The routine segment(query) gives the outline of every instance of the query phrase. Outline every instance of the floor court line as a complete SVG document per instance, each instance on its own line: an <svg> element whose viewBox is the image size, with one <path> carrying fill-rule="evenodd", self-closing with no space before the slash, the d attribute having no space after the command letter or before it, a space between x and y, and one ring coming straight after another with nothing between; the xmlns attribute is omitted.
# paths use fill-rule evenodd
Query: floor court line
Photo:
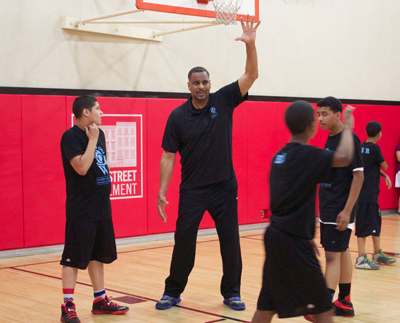
<svg viewBox="0 0 400 323"><path fill-rule="evenodd" d="M178 305L173 306L194 312L217 317L221 320L213 321L209 322L209 323L213 322L217 322L226 320L230 320L236 322L247 323L251 322L247 321L226 316L217 314L196 309L184 306ZM30 274L37 275L53 279L61 280L61 277L53 276L36 272L15 267L9 267L8 269L24 272ZM131 296L140 299L148 301L157 302L158 300L125 292L112 289L106 287L107 291L108 291L125 295L126 296ZM83 286L92 287L92 285L85 283L76 281L78 282L75 283Z"/></svg>

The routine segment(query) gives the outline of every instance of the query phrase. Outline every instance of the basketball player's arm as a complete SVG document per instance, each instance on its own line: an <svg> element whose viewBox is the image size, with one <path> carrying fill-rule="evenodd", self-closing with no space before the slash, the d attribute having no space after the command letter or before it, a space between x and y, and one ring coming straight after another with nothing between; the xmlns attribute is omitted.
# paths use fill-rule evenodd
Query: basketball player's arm
<svg viewBox="0 0 400 323"><path fill-rule="evenodd" d="M352 112L355 108L348 105L344 111L343 127L344 126L339 144L333 156L332 167L346 167L352 162L354 154L354 140L352 131L353 125L353 119Z"/></svg>
<svg viewBox="0 0 400 323"><path fill-rule="evenodd" d="M161 160L160 165L160 186L159 190L157 207L158 209L159 215L164 222L168 221L167 220L167 216L165 212L165 207L168 203L166 199L166 194L169 184L173 171L175 160L176 153L168 152L164 150Z"/></svg>
<svg viewBox="0 0 400 323"><path fill-rule="evenodd" d="M258 63L257 52L255 44L256 35L256 31L261 22L260 20L254 27L254 17L250 18L248 14L245 23L241 17L241 23L243 31L242 36L235 39L237 41L243 41L246 45L246 60L245 73L239 78L238 82L242 97L246 95L246 94L253 84L258 77Z"/></svg>
<svg viewBox="0 0 400 323"><path fill-rule="evenodd" d="M392 186L392 183L389 176L385 173L382 171L388 169L388 166L386 162L382 162L380 165L380 167L383 169L380 169L380 176L384 177L385 179L385 183L388 187L388 190L390 190Z"/></svg>
<svg viewBox="0 0 400 323"><path fill-rule="evenodd" d="M340 231L346 230L348 224L349 224L351 213L356 202L358 198L364 179L364 171L353 171L353 178L348 198L345 207L342 212L340 212L338 216L336 221L337 225L336 229Z"/></svg>
<svg viewBox="0 0 400 323"><path fill-rule="evenodd" d="M76 156L71 159L70 162L71 165L78 174L82 176L86 175L87 172L93 163L95 151L99 135L99 130L97 125L93 124L88 126L85 130L87 136L89 140L87 147L84 153L81 155Z"/></svg>

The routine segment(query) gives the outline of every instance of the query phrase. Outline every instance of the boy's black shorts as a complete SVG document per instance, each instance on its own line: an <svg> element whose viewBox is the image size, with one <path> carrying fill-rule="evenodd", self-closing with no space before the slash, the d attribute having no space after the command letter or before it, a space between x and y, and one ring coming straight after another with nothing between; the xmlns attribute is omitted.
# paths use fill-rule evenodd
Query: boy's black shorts
<svg viewBox="0 0 400 323"><path fill-rule="evenodd" d="M364 202L360 201L358 204L358 209L356 217L356 229L355 233L357 237L367 237L371 235L374 236L380 236L382 220L381 219L381 214L378 202Z"/></svg>
<svg viewBox="0 0 400 323"><path fill-rule="evenodd" d="M305 315L310 314L318 314L326 312L332 309L332 304L330 295L318 261L308 239L291 236L270 225L267 229L264 238L266 257L264 267L262 288L258 300L257 309L263 311L273 311L277 312L280 318L285 318Z"/></svg>
<svg viewBox="0 0 400 323"><path fill-rule="evenodd" d="M112 217L107 218L102 220L91 222L67 221L65 235L65 244L60 265L71 267L82 269L86 269L90 261L95 260L104 263L111 263L117 259L116 246Z"/></svg>
<svg viewBox="0 0 400 323"><path fill-rule="evenodd" d="M346 230L340 231L336 229L336 225L320 223L320 240L321 244L324 248L325 251L336 252L343 252L347 250L349 246L350 237L353 230L347 228Z"/></svg>

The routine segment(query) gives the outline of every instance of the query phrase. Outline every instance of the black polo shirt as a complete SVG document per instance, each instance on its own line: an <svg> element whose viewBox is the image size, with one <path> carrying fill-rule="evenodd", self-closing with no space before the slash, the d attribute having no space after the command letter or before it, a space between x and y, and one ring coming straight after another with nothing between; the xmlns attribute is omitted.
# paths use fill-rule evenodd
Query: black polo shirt
<svg viewBox="0 0 400 323"><path fill-rule="evenodd" d="M348 198L353 178L353 171L363 171L363 165L361 153L361 144L359 139L353 131L354 145L354 157L352 162L349 166L345 167L332 168L332 173L331 180L324 183L321 183L319 191L319 198L320 220L331 224L336 223L337 216L344 208ZM342 132L332 136L329 135L325 145L325 149L331 151L335 151L339 144ZM350 223L354 222L356 208L354 207L351 214Z"/></svg>
<svg viewBox="0 0 400 323"><path fill-rule="evenodd" d="M84 222L101 220L111 216L111 204L110 200L111 184L111 179L107 165L106 154L106 144L104 132L100 129L99 137L96 147L93 161L86 175L79 175L70 164L70 160L76 156L83 154L86 150L89 141L85 131L81 130L78 126L75 125L63 134L61 141L61 152L66 184L66 190L67 194L66 203L66 216L68 221L80 221Z"/></svg>
<svg viewBox="0 0 400 323"><path fill-rule="evenodd" d="M384 162L385 160L381 152L380 148L377 144L370 142L364 142L362 145L362 157L364 165L364 182L362 188L360 192L359 200L365 202L377 202L380 190L379 186L380 184L380 164Z"/></svg>
<svg viewBox="0 0 400 323"><path fill-rule="evenodd" d="M270 186L271 222L282 231L294 236L305 238L310 240L314 238L315 228L315 206L317 184L326 180L329 176L334 153L312 146L295 143L289 143L278 152L273 159L270 174Z"/></svg>
<svg viewBox="0 0 400 323"><path fill-rule="evenodd" d="M165 151L174 153L179 152L181 159L181 188L192 188L210 184L230 179L235 177L232 159L232 120L234 108L247 99L247 94L243 98L237 81L222 88L213 94L210 94L207 105L202 109L197 109L193 106L191 98L183 104L172 111L168 119L165 130L162 143L162 147Z"/></svg>

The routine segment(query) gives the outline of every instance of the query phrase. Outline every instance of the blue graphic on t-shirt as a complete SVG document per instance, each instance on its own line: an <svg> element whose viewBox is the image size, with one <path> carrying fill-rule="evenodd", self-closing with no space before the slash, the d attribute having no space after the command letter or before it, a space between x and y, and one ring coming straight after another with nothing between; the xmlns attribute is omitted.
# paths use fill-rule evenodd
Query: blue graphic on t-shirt
<svg viewBox="0 0 400 323"><path fill-rule="evenodd" d="M210 110L211 114L211 118L215 118L218 114L216 111L216 108L215 107L211 107Z"/></svg>
<svg viewBox="0 0 400 323"><path fill-rule="evenodd" d="M366 148L362 147L361 150L362 153L369 154L370 153L370 149L368 148Z"/></svg>
<svg viewBox="0 0 400 323"><path fill-rule="evenodd" d="M329 183L321 183L320 186L322 187L331 188L331 184Z"/></svg>
<svg viewBox="0 0 400 323"><path fill-rule="evenodd" d="M284 163L286 159L286 155L288 154L284 153L280 155L276 155L274 162L274 164L282 164Z"/></svg>
<svg viewBox="0 0 400 323"><path fill-rule="evenodd" d="M96 160L97 165L105 176L99 177L97 177L97 184L100 185L105 185L111 183L111 179L109 173L106 156L105 152L101 147L97 146L95 152L94 156Z"/></svg>

